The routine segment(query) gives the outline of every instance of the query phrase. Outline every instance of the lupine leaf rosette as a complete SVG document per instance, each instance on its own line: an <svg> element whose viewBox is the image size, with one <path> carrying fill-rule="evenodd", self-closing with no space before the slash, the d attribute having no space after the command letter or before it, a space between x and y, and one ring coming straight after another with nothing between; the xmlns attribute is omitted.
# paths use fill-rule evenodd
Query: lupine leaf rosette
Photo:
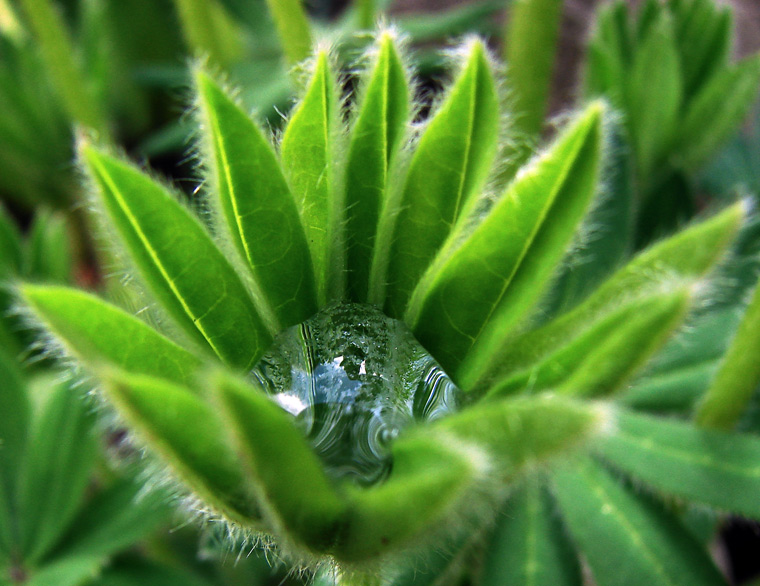
<svg viewBox="0 0 760 586"><path fill-rule="evenodd" d="M416 120L413 77L400 44L391 32L381 32L360 65L356 95L346 109L339 96L341 79L327 50L313 55L311 76L279 139L251 118L212 74L200 67L194 74L203 190L209 215L201 219L169 188L106 148L84 143L80 161L94 187L94 203L158 318L150 323L94 295L69 288L23 284L21 294L36 316L69 353L93 373L105 396L135 435L200 503L240 532L268 535L293 562L314 566L329 560L340 576L362 575L404 584L409 553L438 548L466 553L475 533L487 551L481 576L486 584L534 584L557 574L580 584L579 566L570 552L579 549L599 585L620 583L609 560L624 559L628 583L721 583L705 551L658 500L631 490L626 477L660 493L724 510L760 517L760 507L747 497L760 489L760 439L633 412L616 402L616 395L679 327L710 288L706 284L749 213L746 201L727 207L630 258L618 258L596 290L552 315L543 303L580 242L600 198L616 197L602 188L610 117L603 101L591 102L567 120L550 144L525 164L506 187L497 181L505 113L498 74L484 42L472 38L455 52L452 80L423 123ZM352 446L349 442L377 439L353 428L377 416L393 423L377 446ZM382 448L385 467L369 481L355 455ZM689 556L699 554L707 571L684 570ZM312 396L291 393L305 376ZM491 539L475 530L497 522ZM495 514L508 498L505 518Z"/></svg>

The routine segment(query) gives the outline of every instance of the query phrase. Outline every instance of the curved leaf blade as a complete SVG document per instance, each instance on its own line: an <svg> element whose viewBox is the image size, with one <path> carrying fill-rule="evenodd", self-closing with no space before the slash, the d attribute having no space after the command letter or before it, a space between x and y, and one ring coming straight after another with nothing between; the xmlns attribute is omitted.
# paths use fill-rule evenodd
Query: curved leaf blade
<svg viewBox="0 0 760 586"><path fill-rule="evenodd" d="M387 263L385 307L390 316L399 318L403 316L412 291L459 218L465 218L473 206L491 168L496 151L499 129L499 99L483 42L474 41L469 48L466 62L450 92L424 130L413 156L398 201L389 202L384 212L385 229L392 231L392 236L380 240L391 245L388 250L379 250L373 268L377 280ZM372 292L377 295L378 287L374 284ZM383 299L372 299L379 303Z"/></svg>
<svg viewBox="0 0 760 586"><path fill-rule="evenodd" d="M316 299L314 277L310 254L296 206L273 150L263 133L243 110L204 71L198 71L195 76L202 115L207 128L206 137L210 152L212 182L215 187L215 197L236 247L251 268L261 301L282 329L304 321L316 311Z"/></svg>
<svg viewBox="0 0 760 586"><path fill-rule="evenodd" d="M250 368L271 343L272 337L254 305L243 282L197 220L173 198L167 190L136 169L89 146L84 146L82 153L90 173L98 186L102 204L145 282L167 311L192 338L209 347L227 364L244 369Z"/></svg>

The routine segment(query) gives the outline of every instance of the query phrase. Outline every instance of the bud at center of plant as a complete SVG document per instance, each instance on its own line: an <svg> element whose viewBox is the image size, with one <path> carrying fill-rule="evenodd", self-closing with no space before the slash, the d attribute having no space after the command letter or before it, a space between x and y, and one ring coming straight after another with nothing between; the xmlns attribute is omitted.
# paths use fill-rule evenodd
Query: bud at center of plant
<svg viewBox="0 0 760 586"><path fill-rule="evenodd" d="M391 468L390 445L399 432L418 421L431 421L456 410L462 393L402 322L389 318L372 306L342 303L330 306L306 321L281 333L272 348L253 369L251 376L259 382L282 408L292 414L332 476L336 478L347 478L363 485L372 484L384 478Z"/></svg>

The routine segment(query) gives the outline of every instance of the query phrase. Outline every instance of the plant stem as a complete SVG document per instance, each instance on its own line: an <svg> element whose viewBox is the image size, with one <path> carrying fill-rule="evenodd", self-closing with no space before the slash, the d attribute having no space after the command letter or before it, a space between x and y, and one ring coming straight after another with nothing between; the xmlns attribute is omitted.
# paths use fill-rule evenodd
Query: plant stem
<svg viewBox="0 0 760 586"><path fill-rule="evenodd" d="M372 29L375 24L377 6L375 0L356 0L356 6L359 28L365 30Z"/></svg>

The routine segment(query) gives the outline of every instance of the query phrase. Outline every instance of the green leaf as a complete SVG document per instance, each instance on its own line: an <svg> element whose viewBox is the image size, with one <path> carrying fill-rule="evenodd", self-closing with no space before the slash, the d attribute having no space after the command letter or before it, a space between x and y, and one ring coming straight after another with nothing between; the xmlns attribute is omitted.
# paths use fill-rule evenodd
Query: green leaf
<svg viewBox="0 0 760 586"><path fill-rule="evenodd" d="M611 394L669 338L674 328L680 324L690 305L692 296L689 288L680 288L671 292L641 298L601 318L565 345L526 369L518 371L491 385L487 396L491 398L515 392L538 392L548 389L555 389L559 392L587 396Z"/></svg>
<svg viewBox="0 0 760 586"><path fill-rule="evenodd" d="M61 546L56 552L56 557L88 557L109 556L147 537L162 525L168 522L170 517L169 496L166 492L155 490L146 493L142 484L135 481L122 481L95 496L72 523L71 529L61 541Z"/></svg>
<svg viewBox="0 0 760 586"><path fill-rule="evenodd" d="M281 528L288 535L296 535L311 550L326 551L335 539L339 528L338 522L346 506L325 474L324 467L305 440L303 433L296 427L292 418L259 389L219 373L210 382L219 403L227 429L231 430L235 445L250 486L255 487L259 502L272 525Z"/></svg>
<svg viewBox="0 0 760 586"><path fill-rule="evenodd" d="M253 304L246 288L228 261L211 240L197 219L179 204L167 190L136 169L89 146L84 146L82 153L89 170L99 189L102 203L145 282L164 307L192 338L209 347L228 365L248 370L271 343L272 337Z"/></svg>
<svg viewBox="0 0 760 586"><path fill-rule="evenodd" d="M315 69L303 99L292 115L284 132L281 145L281 160L285 173L298 206L312 258L316 279L318 304L323 305L328 297L333 271L337 270L333 263L335 252L342 243L336 241L340 209L334 182L335 168L335 152L338 120L336 87L327 52L321 50L316 57Z"/></svg>
<svg viewBox="0 0 760 586"><path fill-rule="evenodd" d="M138 558L130 558L121 563L105 569L93 586L211 586L211 583L199 577L181 569L172 567L164 563L159 563Z"/></svg>
<svg viewBox="0 0 760 586"><path fill-rule="evenodd" d="M655 172L657 164L669 149L674 138L683 93L679 57L677 53L672 25L664 11L657 22L653 23L636 52L629 80L626 84L626 112L636 156L639 177L651 182L650 176Z"/></svg>
<svg viewBox="0 0 760 586"><path fill-rule="evenodd" d="M601 192L583 223L582 231L587 233L577 250L573 250L563 262L562 270L542 303L542 311L547 320L574 307L591 293L629 258L633 250L636 213L636 201L630 151L622 129L616 124L611 124L608 153L602 178L604 185Z"/></svg>
<svg viewBox="0 0 760 586"><path fill-rule="evenodd" d="M711 562L707 554L676 520L666 515L662 510L643 495L634 495L619 483L605 470L591 460L580 458L568 463L554 474L554 492L573 540L587 562L596 583L600 586L627 586L631 584L663 585L716 586L726 584Z"/></svg>
<svg viewBox="0 0 760 586"><path fill-rule="evenodd" d="M470 389L504 337L536 302L570 241L595 192L601 146L603 108L599 102L588 108L561 136L547 154L537 160L517 178L467 239L460 243L456 233L452 236L448 248L431 268L415 292L406 320L420 341L462 388Z"/></svg>
<svg viewBox="0 0 760 586"><path fill-rule="evenodd" d="M17 273L20 270L22 257L21 240L21 236L18 228L7 212L4 206L0 204L0 280L11 274Z"/></svg>
<svg viewBox="0 0 760 586"><path fill-rule="evenodd" d="M739 202L709 219L701 222L653 246L641 253L607 280L588 298L574 309L541 328L515 336L504 345L498 355L500 370L526 368L542 357L568 344L591 323L629 303L642 299L646 296L693 283L704 275L722 256L748 214L747 202Z"/></svg>
<svg viewBox="0 0 760 586"><path fill-rule="evenodd" d="M174 0L177 12L188 47L197 55L210 57L217 64L227 66L239 60L243 57L245 49L241 33L236 23L226 11L224 4L216 0Z"/></svg>
<svg viewBox="0 0 760 586"><path fill-rule="evenodd" d="M692 100L686 112L678 133L678 142L679 162L687 168L694 169L710 157L737 129L749 111L757 96L760 83L760 55L755 55L716 74Z"/></svg>
<svg viewBox="0 0 760 586"><path fill-rule="evenodd" d="M162 336L147 324L120 309L101 300L93 295L70 288L55 286L41 286L24 284L21 288L22 296L30 305L39 318L63 343L67 351L92 367L97 367L104 363L119 367L129 372L156 376L182 384L191 382L201 364L199 359L170 340Z"/></svg>
<svg viewBox="0 0 760 586"><path fill-rule="evenodd" d="M748 405L760 381L760 363L757 359L760 354L760 285L757 286L734 338L707 393L700 402L695 415L698 425L719 429L729 429L735 426Z"/></svg>
<svg viewBox="0 0 760 586"><path fill-rule="evenodd" d="M707 389L722 358L741 317L739 309L735 307L729 307L721 310L714 310L699 318L666 345L653 362L631 387L619 399L622 404L640 410L688 412Z"/></svg>
<svg viewBox="0 0 760 586"><path fill-rule="evenodd" d="M515 113L514 131L532 139L539 137L544 124L553 75L563 4L563 0L519 0L511 4L505 40L504 58L507 65L512 109Z"/></svg>
<svg viewBox="0 0 760 586"><path fill-rule="evenodd" d="M667 493L723 510L755 518L760 516L760 504L756 498L760 485L760 438L751 435L701 429L687 423L620 411L613 432L595 444L595 450L617 468L621 469L636 479Z"/></svg>
<svg viewBox="0 0 760 586"><path fill-rule="evenodd" d="M686 99L690 100L716 73L727 66L731 48L733 23L730 9L709 2L692 2L693 10L697 11L700 4L705 13L703 18L690 17L682 29L678 30L676 34L682 66Z"/></svg>
<svg viewBox="0 0 760 586"><path fill-rule="evenodd" d="M423 132L413 156L403 187L397 197L386 205L384 223L378 238L380 243L373 268L372 301L379 303L383 301L378 286L387 263L387 297L384 305L391 318L403 316L412 291L457 221L466 219L475 204L494 160L499 132L499 99L485 47L481 41L473 41L469 47L466 61L448 95L437 110Z"/></svg>
<svg viewBox="0 0 760 586"><path fill-rule="evenodd" d="M544 394L534 397L517 397L474 405L458 413L450 415L430 425L431 433L440 433L446 437L454 437L465 445L471 444L477 446L493 457L491 474L496 474L507 480L512 480L524 472L581 446L597 435L605 433L609 415L604 409L595 404L553 395Z"/></svg>
<svg viewBox="0 0 760 586"><path fill-rule="evenodd" d="M332 550L334 556L339 560L350 563L375 558L420 538L420 534L430 530L431 525L440 525L452 514L460 511L468 505L466 497L477 485L485 471L477 453L460 443L418 434L395 441L392 448L393 469L389 478L384 482L365 489L355 486L345 486L349 505L347 519Z"/></svg>
<svg viewBox="0 0 760 586"><path fill-rule="evenodd" d="M52 585L59 586L84 586L91 583L92 579L98 575L105 562L101 557L77 556L77 557L58 559L39 569L25 582L25 586L48 586Z"/></svg>
<svg viewBox="0 0 760 586"><path fill-rule="evenodd" d="M203 71L197 71L196 81L211 160L211 177L219 206L235 245L250 266L260 293L257 295L282 329L304 321L316 312L315 286L310 254L296 206L273 150L263 133L243 110Z"/></svg>
<svg viewBox="0 0 760 586"><path fill-rule="evenodd" d="M371 266L381 208L385 201L391 160L398 147L406 126L409 107L409 94L404 66L399 55L394 38L388 33L383 33L378 40L378 55L372 65L351 132L346 173L346 257L349 298L359 302L367 302Z"/></svg>
<svg viewBox="0 0 760 586"><path fill-rule="evenodd" d="M497 521L496 529L488 541L481 582L482 586L579 586L583 583L577 558L555 511L555 506L548 494L536 478L529 480L512 494Z"/></svg>
<svg viewBox="0 0 760 586"><path fill-rule="evenodd" d="M57 94L71 121L93 129L101 133L103 139L108 130L101 108L91 90L90 84L86 83L83 74L75 60L76 51L62 16L58 11L58 7L50 0L21 0L24 11L37 40L47 74L53 82Z"/></svg>
<svg viewBox="0 0 760 586"><path fill-rule="evenodd" d="M216 511L246 526L250 526L258 522L259 514L246 487L237 457L227 440L225 423L212 407L187 388L156 378L111 371L105 374L107 395L141 440L152 449L177 477Z"/></svg>
<svg viewBox="0 0 760 586"><path fill-rule="evenodd" d="M56 544L75 516L84 499L97 454L97 443L93 428L93 414L90 406L67 384L55 384L44 381L38 392L43 393L41 409L31 424L24 465L18 479L19 509L18 515L24 559L33 562L41 560Z"/></svg>
<svg viewBox="0 0 760 586"><path fill-rule="evenodd" d="M3 558L9 558L16 538L16 530L14 514L17 510L17 480L25 449L28 431L30 408L25 381L21 370L14 356L7 352L5 347L0 346L0 372L3 376L0 386L0 460L0 566L3 562Z"/></svg>
<svg viewBox="0 0 760 586"><path fill-rule="evenodd" d="M274 20L283 49L289 65L295 65L307 58L311 52L312 38L309 22L301 0L267 0L267 4Z"/></svg>
<svg viewBox="0 0 760 586"><path fill-rule="evenodd" d="M27 278L63 283L71 280L72 272L72 264L70 239L67 224L64 216L46 211L39 211L36 215L30 231L24 262L25 268L24 273Z"/></svg>

